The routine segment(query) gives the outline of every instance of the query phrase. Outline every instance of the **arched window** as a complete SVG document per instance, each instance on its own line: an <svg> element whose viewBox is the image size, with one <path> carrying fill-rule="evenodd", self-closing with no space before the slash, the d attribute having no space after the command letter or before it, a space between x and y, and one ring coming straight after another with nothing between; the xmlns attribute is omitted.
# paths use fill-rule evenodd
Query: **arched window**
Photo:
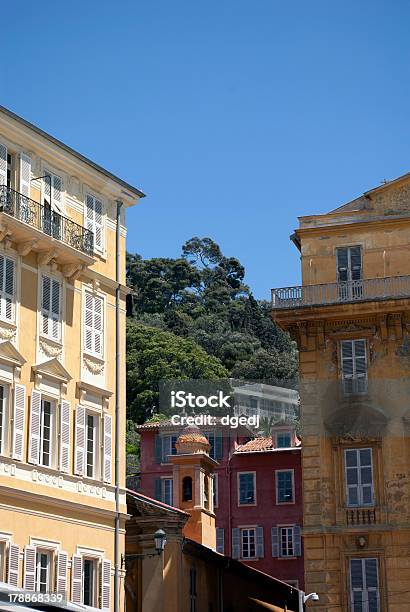
<svg viewBox="0 0 410 612"><path fill-rule="evenodd" d="M185 501L191 501L192 499L192 478L189 476L187 476L183 478L182 487L182 500Z"/></svg>

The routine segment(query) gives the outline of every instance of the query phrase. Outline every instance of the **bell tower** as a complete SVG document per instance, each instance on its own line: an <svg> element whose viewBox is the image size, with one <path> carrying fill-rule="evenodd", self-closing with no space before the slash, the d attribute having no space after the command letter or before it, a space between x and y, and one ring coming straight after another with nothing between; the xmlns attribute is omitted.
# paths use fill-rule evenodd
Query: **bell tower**
<svg viewBox="0 0 410 612"><path fill-rule="evenodd" d="M184 428L176 443L177 454L172 456L170 460L173 464L174 502L177 507L189 513L190 517L183 530L184 536L211 548L216 549L216 538L215 517L213 505L213 472L217 462L209 456L210 445L206 438L196 426Z"/></svg>

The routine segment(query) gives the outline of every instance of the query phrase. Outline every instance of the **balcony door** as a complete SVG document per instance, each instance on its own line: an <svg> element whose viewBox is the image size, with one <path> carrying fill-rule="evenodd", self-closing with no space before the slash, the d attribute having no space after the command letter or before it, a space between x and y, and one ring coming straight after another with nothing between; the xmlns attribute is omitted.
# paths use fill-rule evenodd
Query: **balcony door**
<svg viewBox="0 0 410 612"><path fill-rule="evenodd" d="M62 188L62 178L47 170L45 172L45 177L43 180L43 198L42 221L43 231L57 239L61 239L61 233L62 231L61 224L62 216L61 218Z"/></svg>
<svg viewBox="0 0 410 612"><path fill-rule="evenodd" d="M363 294L362 271L362 259L361 246L351 246L349 247L342 247L337 249L337 270L338 292L338 299L341 301L348 301L361 298Z"/></svg>

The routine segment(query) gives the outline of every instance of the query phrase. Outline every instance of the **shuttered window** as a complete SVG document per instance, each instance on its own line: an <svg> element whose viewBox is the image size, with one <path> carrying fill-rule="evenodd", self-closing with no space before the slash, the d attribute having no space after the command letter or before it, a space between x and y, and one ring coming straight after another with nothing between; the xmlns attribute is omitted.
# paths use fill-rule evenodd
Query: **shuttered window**
<svg viewBox="0 0 410 612"><path fill-rule="evenodd" d="M0 143L0 186L3 185L7 185L7 146L2 143Z"/></svg>
<svg viewBox="0 0 410 612"><path fill-rule="evenodd" d="M221 554L224 554L224 528L217 527L216 530L216 551Z"/></svg>
<svg viewBox="0 0 410 612"><path fill-rule="evenodd" d="M43 274L41 283L42 287L41 312L41 334L56 341L61 341L61 301L62 287L61 283L57 280Z"/></svg>
<svg viewBox="0 0 410 612"><path fill-rule="evenodd" d="M17 460L23 460L24 440L25 435L26 393L25 386L20 384L15 384L13 396L13 438L12 457Z"/></svg>
<svg viewBox="0 0 410 612"><path fill-rule="evenodd" d="M86 228L92 232L94 236L94 246L96 251L102 252L104 248L104 239L103 216L103 206L102 201L87 193L86 198L85 222Z"/></svg>
<svg viewBox="0 0 410 612"><path fill-rule="evenodd" d="M343 390L345 395L362 394L367 392L367 367L366 340L362 339L357 339L353 340L345 340L341 342L341 365L343 384Z"/></svg>
<svg viewBox="0 0 410 612"><path fill-rule="evenodd" d="M256 558L262 558L264 555L263 527L254 527L252 528L244 528L240 529L241 547L241 558L245 559Z"/></svg>
<svg viewBox="0 0 410 612"><path fill-rule="evenodd" d="M102 357L103 355L103 339L104 317L104 299L100 296L91 294L90 292L85 292L84 319L84 350L89 353Z"/></svg>
<svg viewBox="0 0 410 612"><path fill-rule="evenodd" d="M13 322L15 317L15 302L14 298L15 294L15 260L3 255L0 255L0 318L9 322Z"/></svg>
<svg viewBox="0 0 410 612"><path fill-rule="evenodd" d="M359 280L362 278L362 265L361 246L352 246L350 247L342 247L337 249L337 263L338 281L343 282Z"/></svg>
<svg viewBox="0 0 410 612"><path fill-rule="evenodd" d="M350 560L350 578L351 606L353 612L380 612L380 600L379 585L378 560L375 558L356 558Z"/></svg>
<svg viewBox="0 0 410 612"><path fill-rule="evenodd" d="M274 526L271 531L272 543L272 556L276 558L283 557L298 557L302 555L301 534L301 529L299 525L291 525L287 526Z"/></svg>
<svg viewBox="0 0 410 612"><path fill-rule="evenodd" d="M55 211L60 214L63 212L62 207L62 200L63 182L61 177L48 170L44 170L44 174L46 178L43 179L43 194L44 204L50 206ZM50 186L51 188L51 195L50 192Z"/></svg>
<svg viewBox="0 0 410 612"><path fill-rule="evenodd" d="M374 505L373 469L372 462L372 448L362 448L360 449L345 449L345 473L347 493L347 504L352 507L369 506Z"/></svg>

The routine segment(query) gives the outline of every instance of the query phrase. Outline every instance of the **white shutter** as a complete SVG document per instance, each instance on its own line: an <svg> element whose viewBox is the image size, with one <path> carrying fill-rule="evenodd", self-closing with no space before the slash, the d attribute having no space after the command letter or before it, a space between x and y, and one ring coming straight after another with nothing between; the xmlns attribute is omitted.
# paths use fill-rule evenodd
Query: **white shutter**
<svg viewBox="0 0 410 612"><path fill-rule="evenodd" d="M7 148L4 144L0 143L0 185L7 185Z"/></svg>
<svg viewBox="0 0 410 612"><path fill-rule="evenodd" d="M41 393L36 390L32 390L31 396L30 417L29 444L29 452L28 461L33 464L38 465L40 456L40 433L41 411Z"/></svg>
<svg viewBox="0 0 410 612"><path fill-rule="evenodd" d="M67 595L67 581L68 561L68 557L67 552L63 551L59 551L57 555L56 568L56 592L62 594L65 598Z"/></svg>
<svg viewBox="0 0 410 612"><path fill-rule="evenodd" d="M60 340L60 322L61 286L60 282L54 279L52 281L51 304L51 311L52 325L51 336L56 340Z"/></svg>
<svg viewBox="0 0 410 612"><path fill-rule="evenodd" d="M75 465L74 470L77 475L84 475L85 453L85 424L86 414L85 409L82 405L78 405L76 410L75 427Z"/></svg>
<svg viewBox="0 0 410 612"><path fill-rule="evenodd" d="M14 299L15 277L15 262L13 259L0 255L0 316L4 319L11 322L14 320Z"/></svg>
<svg viewBox="0 0 410 612"><path fill-rule="evenodd" d="M63 399L60 406L60 472L69 473L70 463L70 438L71 416L71 403Z"/></svg>
<svg viewBox="0 0 410 612"><path fill-rule="evenodd" d="M36 583L36 547L27 545L24 551L24 579L23 588L28 591L35 591Z"/></svg>
<svg viewBox="0 0 410 612"><path fill-rule="evenodd" d="M94 199L94 226L95 246L97 250L103 250L103 206L101 201L97 199Z"/></svg>
<svg viewBox="0 0 410 612"><path fill-rule="evenodd" d="M98 296L94 296L94 352L98 355L102 356L103 352L103 299Z"/></svg>
<svg viewBox="0 0 410 612"><path fill-rule="evenodd" d="M112 419L111 415L106 414L104 417L104 463L103 478L105 483L111 483L112 479Z"/></svg>
<svg viewBox="0 0 410 612"><path fill-rule="evenodd" d="M81 555L73 555L72 560L72 602L78 604L82 604L82 559Z"/></svg>
<svg viewBox="0 0 410 612"><path fill-rule="evenodd" d="M62 213L62 178L56 175L52 175L52 203L57 212Z"/></svg>
<svg viewBox="0 0 410 612"><path fill-rule="evenodd" d="M48 336L50 332L49 325L49 315L51 308L51 281L50 277L43 275L42 278L42 307L41 324L42 334Z"/></svg>
<svg viewBox="0 0 410 612"><path fill-rule="evenodd" d="M366 341L363 339L345 340L341 342L341 352L342 372L344 387L345 394L360 393L367 391L367 370L366 347Z"/></svg>
<svg viewBox="0 0 410 612"><path fill-rule="evenodd" d="M86 292L85 295L84 321L84 350L88 352L92 352L94 344L93 338L94 334L93 330L94 328L93 322L94 318L93 313L93 297L90 293Z"/></svg>
<svg viewBox="0 0 410 612"><path fill-rule="evenodd" d="M109 612L111 608L110 609L111 597L111 563L109 560L103 559L102 564L102 570L101 593L101 609L105 612Z"/></svg>
<svg viewBox="0 0 410 612"><path fill-rule="evenodd" d="M30 191L31 169L31 158L23 152L20 156L20 193L26 197L30 197Z"/></svg>
<svg viewBox="0 0 410 612"><path fill-rule="evenodd" d="M263 527L258 526L257 528L256 526L256 555L259 559L264 557L264 540Z"/></svg>
<svg viewBox="0 0 410 612"><path fill-rule="evenodd" d="M19 577L20 555L20 549L18 545L10 542L8 553L8 573L7 580L9 585L15 587L19 587Z"/></svg>
<svg viewBox="0 0 410 612"><path fill-rule="evenodd" d="M25 414L26 394L25 385L15 384L14 389L13 423L13 445L12 456L14 459L21 460L23 459L25 424Z"/></svg>
<svg viewBox="0 0 410 612"><path fill-rule="evenodd" d="M85 222L86 228L92 232L94 236L94 243L95 249L100 251L103 250L104 244L103 217L103 202L87 193L86 197L85 216Z"/></svg>

